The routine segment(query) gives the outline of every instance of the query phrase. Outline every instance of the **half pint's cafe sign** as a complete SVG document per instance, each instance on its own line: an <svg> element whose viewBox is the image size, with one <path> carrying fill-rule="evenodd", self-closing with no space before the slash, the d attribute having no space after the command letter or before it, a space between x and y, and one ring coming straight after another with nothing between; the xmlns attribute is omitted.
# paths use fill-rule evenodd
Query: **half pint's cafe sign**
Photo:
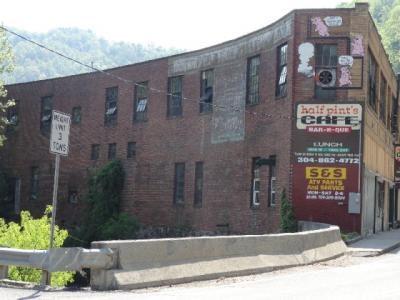
<svg viewBox="0 0 400 300"><path fill-rule="evenodd" d="M293 162L294 192L300 201L332 201L347 204L349 197L359 192L360 141L362 114L362 105L355 103L339 103L335 104L313 103L299 103L296 107L296 117L293 142Z"/></svg>

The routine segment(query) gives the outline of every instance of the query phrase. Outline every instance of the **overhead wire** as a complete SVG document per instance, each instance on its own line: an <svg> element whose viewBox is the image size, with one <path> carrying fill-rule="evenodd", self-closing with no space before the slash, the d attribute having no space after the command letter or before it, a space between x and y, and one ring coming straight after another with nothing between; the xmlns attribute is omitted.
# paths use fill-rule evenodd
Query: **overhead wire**
<svg viewBox="0 0 400 300"><path fill-rule="evenodd" d="M130 85L138 86L143 87L147 87L151 91L158 93L164 94L167 96L174 96L174 94L164 90L157 89L152 87L144 86L144 85L122 77L112 73L109 71L94 67L93 64L88 64L50 48L43 44L35 41L6 27L2 24L0 28L9 33L20 38L25 41L63 58L77 64L92 70L111 77ZM193 99L186 97L182 95L180 99L190 101L195 101L200 104L202 103L207 104L219 110L225 111L236 112L243 112L256 117L266 118L269 119L274 118L293 119L290 115L285 116L268 114L260 112L256 112L247 110L244 103L243 106L239 106L229 105L229 107L222 105L214 103L210 103L200 99Z"/></svg>

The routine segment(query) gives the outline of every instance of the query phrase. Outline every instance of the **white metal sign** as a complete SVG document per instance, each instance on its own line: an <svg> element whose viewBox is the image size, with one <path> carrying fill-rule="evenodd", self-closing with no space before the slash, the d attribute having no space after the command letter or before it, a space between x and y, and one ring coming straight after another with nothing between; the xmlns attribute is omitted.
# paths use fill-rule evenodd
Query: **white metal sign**
<svg viewBox="0 0 400 300"><path fill-rule="evenodd" d="M53 110L52 113L52 122L50 142L50 152L56 154L64 155L68 155L69 149L69 141L70 123L71 119L70 115L60 112Z"/></svg>

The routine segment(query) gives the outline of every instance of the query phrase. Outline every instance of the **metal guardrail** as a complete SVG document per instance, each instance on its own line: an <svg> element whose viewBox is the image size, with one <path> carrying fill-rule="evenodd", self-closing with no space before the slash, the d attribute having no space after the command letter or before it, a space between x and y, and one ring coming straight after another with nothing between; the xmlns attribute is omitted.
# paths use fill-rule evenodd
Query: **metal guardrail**
<svg viewBox="0 0 400 300"><path fill-rule="evenodd" d="M49 271L47 272L64 271L77 271L84 268L99 269L109 269L115 266L116 260L116 256L110 248L92 249L86 249L77 247L73 248L55 248L48 250L30 250L7 248L0 247L0 279L7 277L7 266L22 266L36 268Z"/></svg>

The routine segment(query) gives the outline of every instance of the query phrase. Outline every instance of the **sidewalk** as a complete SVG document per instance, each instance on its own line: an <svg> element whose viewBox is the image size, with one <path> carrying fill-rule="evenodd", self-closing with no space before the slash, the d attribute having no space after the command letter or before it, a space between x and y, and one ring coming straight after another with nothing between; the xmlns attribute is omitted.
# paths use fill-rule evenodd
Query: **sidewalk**
<svg viewBox="0 0 400 300"><path fill-rule="evenodd" d="M400 247L400 229L394 229L394 230L383 232L378 233L367 237L349 245L347 252L348 253L354 256L377 256L388 252L396 248Z"/></svg>

